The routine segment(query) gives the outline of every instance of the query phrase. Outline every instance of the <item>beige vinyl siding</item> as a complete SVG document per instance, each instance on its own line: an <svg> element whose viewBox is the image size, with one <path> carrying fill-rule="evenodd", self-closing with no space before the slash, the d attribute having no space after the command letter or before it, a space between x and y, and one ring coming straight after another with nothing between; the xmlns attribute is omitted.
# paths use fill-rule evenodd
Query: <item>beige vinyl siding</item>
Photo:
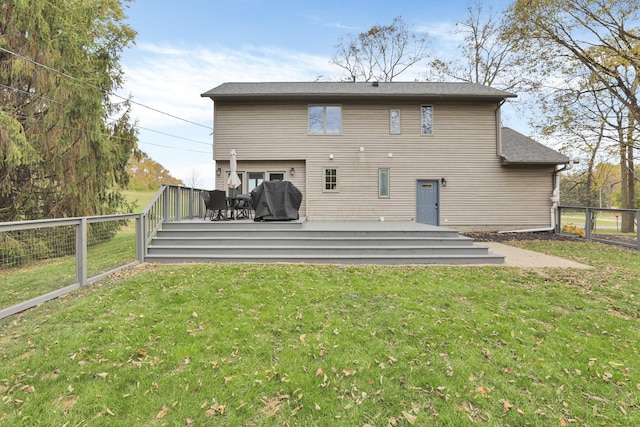
<svg viewBox="0 0 640 427"><path fill-rule="evenodd" d="M549 225L552 167L516 169L502 167L496 152L496 103L447 103L427 99L413 102L373 103L366 104L335 100L328 101L325 105L342 105L342 135L308 135L307 103L273 103L253 104L217 102L215 108L214 158L227 163L230 150L235 149L238 155L239 169L247 161L265 168L272 162L283 165L296 164L296 174L292 181L302 191L306 217L310 220L377 220L381 215L387 220L416 220L416 180L446 178L447 184L440 192L440 225L462 228L505 229ZM433 135L421 135L420 105L433 105ZM378 171L382 167L390 170L390 199L378 198ZM338 168L338 192L323 192L325 167ZM389 108L400 108L402 117L402 133L391 135L389 131Z"/></svg>

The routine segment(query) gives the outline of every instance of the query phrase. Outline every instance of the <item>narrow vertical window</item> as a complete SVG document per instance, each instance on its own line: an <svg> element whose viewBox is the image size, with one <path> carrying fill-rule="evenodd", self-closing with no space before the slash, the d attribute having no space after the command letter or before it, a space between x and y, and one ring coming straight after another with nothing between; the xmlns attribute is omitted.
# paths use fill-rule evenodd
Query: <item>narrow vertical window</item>
<svg viewBox="0 0 640 427"><path fill-rule="evenodd" d="M428 105L422 105L421 108L421 135L433 135L433 107Z"/></svg>
<svg viewBox="0 0 640 427"><path fill-rule="evenodd" d="M379 198L390 198L389 183L389 169L379 169Z"/></svg>
<svg viewBox="0 0 640 427"><path fill-rule="evenodd" d="M337 182L337 169L333 168L324 168L324 191L338 191Z"/></svg>
<svg viewBox="0 0 640 427"><path fill-rule="evenodd" d="M401 110L399 109L390 109L390 134L401 134Z"/></svg>

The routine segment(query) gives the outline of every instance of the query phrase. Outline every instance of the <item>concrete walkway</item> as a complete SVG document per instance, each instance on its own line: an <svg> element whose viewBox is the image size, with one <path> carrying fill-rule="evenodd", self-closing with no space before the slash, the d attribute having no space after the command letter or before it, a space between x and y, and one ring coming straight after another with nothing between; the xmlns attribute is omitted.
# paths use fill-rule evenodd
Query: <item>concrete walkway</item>
<svg viewBox="0 0 640 427"><path fill-rule="evenodd" d="M525 268L564 268L587 269L593 269L593 267L562 258L548 255L533 251L523 249L495 242L476 242L477 245L488 247L492 253L505 256L504 266L509 266Z"/></svg>

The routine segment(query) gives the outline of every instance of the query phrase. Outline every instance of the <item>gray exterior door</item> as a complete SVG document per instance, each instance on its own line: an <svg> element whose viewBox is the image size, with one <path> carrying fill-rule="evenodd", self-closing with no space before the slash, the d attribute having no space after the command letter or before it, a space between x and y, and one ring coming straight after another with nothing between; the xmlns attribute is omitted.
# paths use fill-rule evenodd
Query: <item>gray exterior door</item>
<svg viewBox="0 0 640 427"><path fill-rule="evenodd" d="M432 225L439 225L439 213L438 209L439 199L439 184L438 180L418 180L416 190L416 207L417 211L416 216L416 222Z"/></svg>

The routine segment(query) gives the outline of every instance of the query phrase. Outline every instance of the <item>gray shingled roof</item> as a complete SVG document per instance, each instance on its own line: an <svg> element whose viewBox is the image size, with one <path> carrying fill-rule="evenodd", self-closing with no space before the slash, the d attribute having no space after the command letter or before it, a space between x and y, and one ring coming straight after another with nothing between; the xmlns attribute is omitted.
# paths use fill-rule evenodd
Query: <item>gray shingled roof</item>
<svg viewBox="0 0 640 427"><path fill-rule="evenodd" d="M219 100L277 98L281 99L290 98L336 97L345 98L373 97L386 98L463 98L490 99L499 100L517 96L514 94L478 84L467 83L435 82L381 82L377 84L370 82L365 83L335 82L270 82L254 82L252 83L224 83L202 94L201 97L208 97L215 101Z"/></svg>
<svg viewBox="0 0 640 427"><path fill-rule="evenodd" d="M546 164L553 165L569 163L570 158L528 137L509 128L505 127L502 130L502 160L504 165L517 164Z"/></svg>

